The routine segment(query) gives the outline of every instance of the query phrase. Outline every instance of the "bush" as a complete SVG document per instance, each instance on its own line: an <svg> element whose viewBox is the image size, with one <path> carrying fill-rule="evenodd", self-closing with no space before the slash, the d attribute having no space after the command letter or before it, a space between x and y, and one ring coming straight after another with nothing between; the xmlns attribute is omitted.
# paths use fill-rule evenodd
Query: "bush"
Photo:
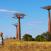
<svg viewBox="0 0 51 51"><path fill-rule="evenodd" d="M32 41L33 40L31 35L27 34L25 34L22 39L25 41Z"/></svg>
<svg viewBox="0 0 51 51"><path fill-rule="evenodd" d="M46 41L51 41L51 33L47 32L45 33L43 33L42 36L48 40Z"/></svg>
<svg viewBox="0 0 51 51"><path fill-rule="evenodd" d="M37 35L39 36L36 36L35 40L38 41L46 41L46 39L41 35Z"/></svg>

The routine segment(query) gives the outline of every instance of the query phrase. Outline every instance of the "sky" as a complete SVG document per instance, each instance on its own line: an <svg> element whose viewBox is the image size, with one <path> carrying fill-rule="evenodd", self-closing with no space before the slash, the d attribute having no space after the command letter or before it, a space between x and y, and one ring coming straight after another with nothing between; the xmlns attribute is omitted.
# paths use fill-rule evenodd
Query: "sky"
<svg viewBox="0 0 51 51"><path fill-rule="evenodd" d="M27 34L31 34L34 38L35 37L38 35L42 34L43 32L47 32L48 30L48 11L41 8L44 6L46 6L51 5L51 0L0 0L0 32L3 32L3 35L6 39L8 37L12 37L16 36L16 28L13 24L19 23L18 22L18 20L16 19L11 18L15 16L15 13L24 13L26 16L25 17L21 19L21 36L22 36L27 33Z"/></svg>

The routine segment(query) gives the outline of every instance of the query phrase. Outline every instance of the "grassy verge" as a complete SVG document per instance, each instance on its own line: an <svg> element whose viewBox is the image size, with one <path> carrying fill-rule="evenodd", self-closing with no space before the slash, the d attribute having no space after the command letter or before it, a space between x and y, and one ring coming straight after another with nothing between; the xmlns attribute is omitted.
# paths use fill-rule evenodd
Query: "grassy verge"
<svg viewBox="0 0 51 51"><path fill-rule="evenodd" d="M51 42L43 42L31 41L22 41L10 40L6 40L4 44L0 49L0 51L51 51Z"/></svg>

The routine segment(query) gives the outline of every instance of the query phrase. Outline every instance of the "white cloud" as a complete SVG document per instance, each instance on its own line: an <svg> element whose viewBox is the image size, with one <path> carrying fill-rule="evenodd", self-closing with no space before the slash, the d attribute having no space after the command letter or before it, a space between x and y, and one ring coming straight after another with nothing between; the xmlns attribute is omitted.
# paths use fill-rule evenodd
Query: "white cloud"
<svg viewBox="0 0 51 51"><path fill-rule="evenodd" d="M13 13L19 12L20 13L19 11L12 11L5 9L0 9L0 13L1 12Z"/></svg>

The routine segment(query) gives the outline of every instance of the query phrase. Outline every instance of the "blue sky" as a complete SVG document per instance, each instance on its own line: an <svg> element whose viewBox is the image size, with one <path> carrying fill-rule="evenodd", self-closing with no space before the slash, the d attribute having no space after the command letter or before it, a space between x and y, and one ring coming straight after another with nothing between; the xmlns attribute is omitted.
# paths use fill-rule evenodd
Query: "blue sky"
<svg viewBox="0 0 51 51"><path fill-rule="evenodd" d="M51 5L51 0L0 0L0 32L3 32L4 36L4 37L8 38L6 37L11 37L16 36L16 27L15 27L12 25L16 23L19 22L11 17L16 16L14 15L16 12L20 12L25 14L26 16L22 19L21 20L21 32L22 36L26 33L30 34L34 37L44 32L48 31L48 11L45 10L40 7Z"/></svg>

